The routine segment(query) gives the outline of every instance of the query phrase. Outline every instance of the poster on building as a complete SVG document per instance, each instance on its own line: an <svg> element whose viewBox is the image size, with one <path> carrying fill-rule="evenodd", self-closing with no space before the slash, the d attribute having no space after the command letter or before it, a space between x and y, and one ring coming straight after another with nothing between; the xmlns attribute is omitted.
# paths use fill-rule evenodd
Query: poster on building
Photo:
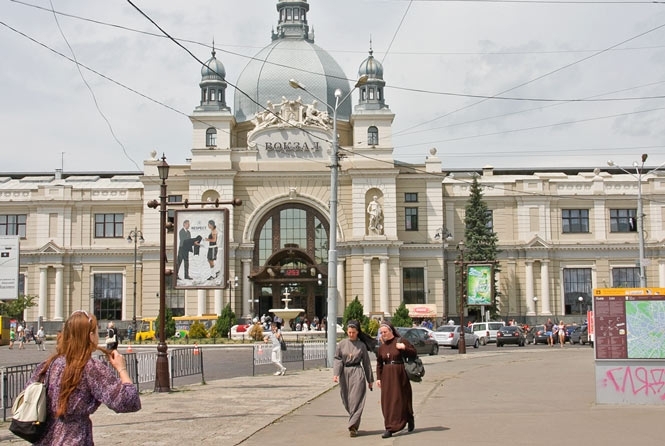
<svg viewBox="0 0 665 446"><path fill-rule="evenodd" d="M493 276L493 264L467 264L467 305L474 305L472 306L485 305L489 306L493 305L494 289L493 285L494 281Z"/></svg>
<svg viewBox="0 0 665 446"><path fill-rule="evenodd" d="M665 359L665 301L665 288L660 288L619 288L615 289L594 289L593 314L593 324L595 336L595 351L597 360L634 359Z"/></svg>
<svg viewBox="0 0 665 446"><path fill-rule="evenodd" d="M19 235L9 235L7 236L0 236L0 300L9 300L18 298L19 272Z"/></svg>
<svg viewBox="0 0 665 446"><path fill-rule="evenodd" d="M228 265L228 228L229 214L227 209L204 209L202 210L184 210L176 211L175 216L174 256L175 262L174 274L176 278L176 288L223 288L227 287Z"/></svg>

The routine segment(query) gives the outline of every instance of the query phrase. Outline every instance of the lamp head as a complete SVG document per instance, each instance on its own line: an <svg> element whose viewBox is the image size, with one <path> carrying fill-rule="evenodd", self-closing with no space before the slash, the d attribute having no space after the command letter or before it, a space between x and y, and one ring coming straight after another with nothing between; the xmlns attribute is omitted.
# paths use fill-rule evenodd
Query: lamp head
<svg viewBox="0 0 665 446"><path fill-rule="evenodd" d="M613 160L608 160L607 163L607 165L612 167L616 165L615 164Z"/></svg>
<svg viewBox="0 0 665 446"><path fill-rule="evenodd" d="M129 235L126 240L127 240L129 244L130 243L134 240L132 240L132 237L133 236Z"/></svg>
<svg viewBox="0 0 665 446"><path fill-rule="evenodd" d="M342 93L341 89L336 89L334 93L334 94L336 98L340 98L342 97Z"/></svg>
<svg viewBox="0 0 665 446"><path fill-rule="evenodd" d="M534 302L537 302L538 301L538 297L536 296L534 296L533 299Z"/></svg>
<svg viewBox="0 0 665 446"><path fill-rule="evenodd" d="M648 157L648 154L642 154L641 156L641 160L643 164L645 163Z"/></svg>
<svg viewBox="0 0 665 446"><path fill-rule="evenodd" d="M166 162L166 158L164 154L162 155L161 161L157 166L159 177L161 180L165 180L168 178L169 170L170 165Z"/></svg>

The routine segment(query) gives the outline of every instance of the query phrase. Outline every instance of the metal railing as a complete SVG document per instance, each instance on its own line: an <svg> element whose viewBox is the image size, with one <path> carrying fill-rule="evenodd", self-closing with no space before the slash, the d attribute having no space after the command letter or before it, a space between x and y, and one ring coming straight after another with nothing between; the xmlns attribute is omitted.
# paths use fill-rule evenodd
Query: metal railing
<svg viewBox="0 0 665 446"><path fill-rule="evenodd" d="M3 421L7 421L7 409L11 408L14 400L25 387L39 363L0 368L0 399L2 403ZM203 350L199 347L186 347L184 348L176 348L168 350L168 358L170 366L172 385L175 378L201 374L201 382L205 384L203 364ZM140 384L150 383L155 381L157 352L143 352L141 353L124 353L128 373L137 389L140 390ZM108 363L104 354L95 358Z"/></svg>
<svg viewBox="0 0 665 446"><path fill-rule="evenodd" d="M306 361L326 360L327 356L327 341L294 342L286 341L287 350L281 352L282 358L282 363L300 363L303 371L306 365ZM272 364L272 344L264 343L257 343L253 345L253 364L252 373L255 377L257 366L262 366Z"/></svg>

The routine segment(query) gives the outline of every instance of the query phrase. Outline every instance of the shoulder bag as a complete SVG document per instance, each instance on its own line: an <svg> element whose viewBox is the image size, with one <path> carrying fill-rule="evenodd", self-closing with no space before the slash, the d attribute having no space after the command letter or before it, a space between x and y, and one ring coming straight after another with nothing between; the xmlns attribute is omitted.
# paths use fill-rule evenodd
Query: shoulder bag
<svg viewBox="0 0 665 446"><path fill-rule="evenodd" d="M285 340L284 342L283 336L280 336L280 345L281 351L285 351L287 350L287 346Z"/></svg>
<svg viewBox="0 0 665 446"><path fill-rule="evenodd" d="M25 388L16 398L12 406L13 417L9 427L10 431L19 437L31 443L34 443L42 439L46 433L47 421L48 399L48 387L49 371L38 381L32 383Z"/></svg>
<svg viewBox="0 0 665 446"><path fill-rule="evenodd" d="M407 376L410 381L417 382L421 382L425 374L424 366L420 358L416 355L415 357L404 357L404 365Z"/></svg>

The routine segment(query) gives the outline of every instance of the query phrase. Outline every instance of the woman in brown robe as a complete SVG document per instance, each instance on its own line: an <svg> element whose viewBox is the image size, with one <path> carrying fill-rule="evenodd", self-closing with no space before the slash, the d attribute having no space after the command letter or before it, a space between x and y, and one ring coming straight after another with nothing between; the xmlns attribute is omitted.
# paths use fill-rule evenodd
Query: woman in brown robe
<svg viewBox="0 0 665 446"><path fill-rule="evenodd" d="M381 390L381 403L385 429L382 438L388 438L408 425L408 431L412 432L415 426L412 401L412 388L404 367L404 358L418 356L415 347L406 340L402 339L391 324L383 322L378 330L382 341L377 354L377 385Z"/></svg>
<svg viewBox="0 0 665 446"><path fill-rule="evenodd" d="M360 325L357 321L352 320L347 323L347 330L348 338L339 342L336 348L333 367L333 381L340 383L340 393L344 407L349 414L348 429L351 437L356 437L365 403L366 393L365 382L372 391L374 379L372 368L368 352L368 342L370 346L373 340L362 332Z"/></svg>

